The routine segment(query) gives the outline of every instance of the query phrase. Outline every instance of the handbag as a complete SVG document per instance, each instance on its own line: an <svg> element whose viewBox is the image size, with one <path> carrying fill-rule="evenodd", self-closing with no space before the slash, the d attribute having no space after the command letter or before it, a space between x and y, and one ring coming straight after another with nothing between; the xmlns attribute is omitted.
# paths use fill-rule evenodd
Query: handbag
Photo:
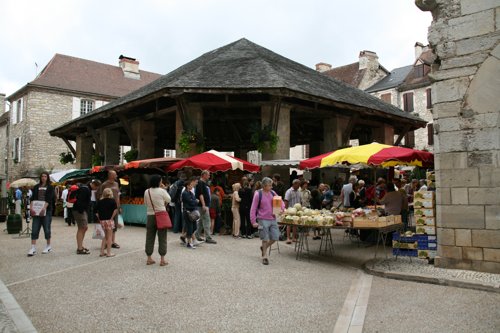
<svg viewBox="0 0 500 333"><path fill-rule="evenodd" d="M189 218L191 222L195 222L201 218L200 214L198 210L195 210L191 211L187 211L188 215L188 219Z"/></svg>
<svg viewBox="0 0 500 333"><path fill-rule="evenodd" d="M172 223L169 216L167 211L160 211L156 212L151 196L150 191L149 189L148 192L150 199L151 204L155 213L155 216L157 229L163 229L172 228Z"/></svg>

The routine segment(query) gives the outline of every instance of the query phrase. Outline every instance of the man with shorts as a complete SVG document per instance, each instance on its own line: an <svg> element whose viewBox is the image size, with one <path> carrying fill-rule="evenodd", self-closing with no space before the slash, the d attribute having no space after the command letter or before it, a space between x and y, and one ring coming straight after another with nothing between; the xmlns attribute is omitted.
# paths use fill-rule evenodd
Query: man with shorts
<svg viewBox="0 0 500 333"><path fill-rule="evenodd" d="M83 242L86 232L88 228L88 211L90 204L91 192L88 186L80 184L76 194L76 201L73 207L73 215L78 229L77 230L76 238L77 242L77 254L90 254L90 249L83 247Z"/></svg>
<svg viewBox="0 0 500 333"><path fill-rule="evenodd" d="M113 170L108 170L108 179L102 183L99 189L96 194L97 200L101 198L103 190L109 187L113 193L113 197L116 201L118 212L114 219L114 224L115 226L113 230L112 243L112 248L121 248L116 242L116 237L115 239L118 223L118 216L121 212L120 201L120 190L119 185L117 181L117 173Z"/></svg>
<svg viewBox="0 0 500 333"><path fill-rule="evenodd" d="M272 191L273 181L268 177L264 177L262 180L262 190L255 191L251 207L250 218L253 227L258 229L260 238L262 242L261 251L262 262L265 266L269 264L268 255L268 250L274 242L279 240L279 230L276 217L273 213L273 197L276 193ZM281 211L284 211L284 205L282 201Z"/></svg>

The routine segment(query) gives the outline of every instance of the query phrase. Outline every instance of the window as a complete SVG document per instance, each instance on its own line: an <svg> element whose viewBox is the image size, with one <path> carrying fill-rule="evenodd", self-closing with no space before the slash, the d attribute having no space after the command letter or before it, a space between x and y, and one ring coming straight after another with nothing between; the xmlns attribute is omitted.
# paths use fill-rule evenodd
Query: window
<svg viewBox="0 0 500 333"><path fill-rule="evenodd" d="M94 101L90 100L86 100L82 99L80 102L80 116L82 116L90 112L94 109Z"/></svg>
<svg viewBox="0 0 500 333"><path fill-rule="evenodd" d="M17 122L21 122L23 119L23 100L22 98L18 100L17 103L15 113L16 111L16 116Z"/></svg>
<svg viewBox="0 0 500 333"><path fill-rule="evenodd" d="M21 138L19 137L14 139L12 154L12 157L15 163L17 163L21 161L22 155L21 153L22 149L22 145Z"/></svg>
<svg viewBox="0 0 500 333"><path fill-rule="evenodd" d="M415 66L415 77L418 78L424 77L424 65L422 64Z"/></svg>
<svg viewBox="0 0 500 333"><path fill-rule="evenodd" d="M434 143L434 134L433 123L429 123L427 126L428 134L428 145L433 145Z"/></svg>
<svg viewBox="0 0 500 333"><path fill-rule="evenodd" d="M386 93L384 94L383 94L379 97L385 102L391 104L392 100L391 95L391 93Z"/></svg>
<svg viewBox="0 0 500 333"><path fill-rule="evenodd" d="M412 93L407 93L403 94L403 110L407 112L411 112L414 111L413 98L413 93L411 92Z"/></svg>
<svg viewBox="0 0 500 333"><path fill-rule="evenodd" d="M431 109L432 107L432 97L431 88L427 88L429 89L426 89L427 107L427 109Z"/></svg>

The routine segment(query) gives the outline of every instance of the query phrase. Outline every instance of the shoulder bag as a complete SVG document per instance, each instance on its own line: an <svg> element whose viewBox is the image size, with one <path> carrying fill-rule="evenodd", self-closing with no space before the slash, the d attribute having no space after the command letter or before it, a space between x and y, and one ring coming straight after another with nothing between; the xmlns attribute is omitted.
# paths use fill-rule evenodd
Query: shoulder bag
<svg viewBox="0 0 500 333"><path fill-rule="evenodd" d="M149 188L148 193L150 198L151 204L155 213L155 216L157 229L163 229L172 228L172 223L169 216L167 211L160 211L156 212L151 196Z"/></svg>

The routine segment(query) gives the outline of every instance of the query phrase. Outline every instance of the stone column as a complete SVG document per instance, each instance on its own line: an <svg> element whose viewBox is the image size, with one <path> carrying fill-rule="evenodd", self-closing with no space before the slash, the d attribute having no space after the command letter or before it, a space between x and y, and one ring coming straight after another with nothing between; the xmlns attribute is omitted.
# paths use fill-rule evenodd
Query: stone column
<svg viewBox="0 0 500 333"><path fill-rule="evenodd" d="M120 153L119 136L119 132L116 130L103 129L100 135L104 148L104 165L118 165L120 162Z"/></svg>
<svg viewBox="0 0 500 333"><path fill-rule="evenodd" d="M265 152L261 155L263 160L285 159L289 159L290 153L290 106L281 106L279 113L277 128L277 134L279 138L277 149L274 153ZM270 123L272 114L271 110L271 106L261 106L261 123L263 127Z"/></svg>
<svg viewBox="0 0 500 333"><path fill-rule="evenodd" d="M429 2L416 2L422 10L432 10L433 21L429 31L428 38L434 52L441 62L433 65L431 76L433 80L432 93L435 136L435 149L437 228L438 249L435 264L440 267L469 269L500 273L500 118L498 104L498 93L500 85L500 56L498 16L500 12L498 1L479 1L457 0L450 1L437 0Z"/></svg>
<svg viewBox="0 0 500 333"><path fill-rule="evenodd" d="M155 157L155 138L156 140L155 131L155 125L153 121L138 120L134 122L132 126L135 133L137 141L135 146L138 150L138 159L146 159Z"/></svg>
<svg viewBox="0 0 500 333"><path fill-rule="evenodd" d="M394 144L394 129L391 125L387 124L381 124L380 127L372 129L372 133L373 141L383 144L392 145Z"/></svg>
<svg viewBox="0 0 500 333"><path fill-rule="evenodd" d="M94 151L93 144L94 146L93 138L89 136L76 136L76 168L88 168L92 167L92 158Z"/></svg>
<svg viewBox="0 0 500 333"><path fill-rule="evenodd" d="M203 111L201 107L187 104L185 112L185 123L186 127L195 128L200 135L203 135ZM189 152L181 152L179 148L178 142L182 133L184 129L181 117L179 110L176 110L176 141L175 145L177 157L187 157L195 155L199 153L193 144L193 150Z"/></svg>

